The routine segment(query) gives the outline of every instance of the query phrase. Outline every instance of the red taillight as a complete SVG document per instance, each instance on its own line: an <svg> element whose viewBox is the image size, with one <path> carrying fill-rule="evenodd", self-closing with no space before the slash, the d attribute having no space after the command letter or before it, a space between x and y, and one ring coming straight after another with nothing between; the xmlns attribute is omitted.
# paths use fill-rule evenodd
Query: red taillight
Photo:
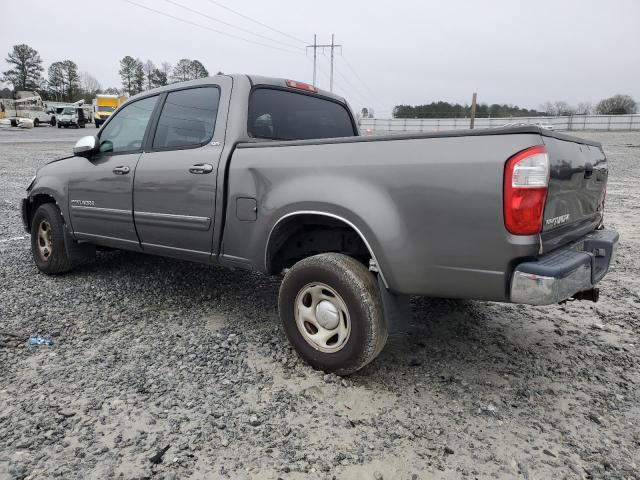
<svg viewBox="0 0 640 480"><path fill-rule="evenodd" d="M294 88L311 92L316 93L318 92L318 90L315 86L305 83L292 80L286 80L286 85L291 88Z"/></svg>
<svg viewBox="0 0 640 480"><path fill-rule="evenodd" d="M525 235L540 233L542 229L542 222L549 177L549 161L546 149L542 144L523 150L508 160L505 167L504 182L504 221L506 229L512 234Z"/></svg>

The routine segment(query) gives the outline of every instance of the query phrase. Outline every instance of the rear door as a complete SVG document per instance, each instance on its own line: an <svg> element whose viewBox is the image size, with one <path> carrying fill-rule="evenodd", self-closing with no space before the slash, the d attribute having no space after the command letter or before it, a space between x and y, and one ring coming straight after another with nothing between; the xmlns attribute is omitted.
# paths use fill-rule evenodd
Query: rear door
<svg viewBox="0 0 640 480"><path fill-rule="evenodd" d="M69 195L71 223L77 238L120 248L137 249L139 245L133 222L133 214L132 201L134 172L146 138L149 133L150 120L158 101L158 94L127 104L99 133L99 152L88 159L81 159L80 166L71 175L69 182Z"/></svg>
<svg viewBox="0 0 640 480"><path fill-rule="evenodd" d="M217 84L185 88L167 93L155 127L155 132L148 142L148 146L138 164L135 175L134 194L134 219L143 250L153 253L199 261L209 261L212 251L218 164L224 143L227 109L220 106L227 105L231 79L224 78Z"/></svg>
<svg viewBox="0 0 640 480"><path fill-rule="evenodd" d="M602 221L604 198L608 173L607 161L602 148L598 145L582 143L577 139L573 141L547 136L542 136L548 152L550 164L550 175L548 191L544 214L542 237L543 247L547 251L578 238L595 229Z"/></svg>

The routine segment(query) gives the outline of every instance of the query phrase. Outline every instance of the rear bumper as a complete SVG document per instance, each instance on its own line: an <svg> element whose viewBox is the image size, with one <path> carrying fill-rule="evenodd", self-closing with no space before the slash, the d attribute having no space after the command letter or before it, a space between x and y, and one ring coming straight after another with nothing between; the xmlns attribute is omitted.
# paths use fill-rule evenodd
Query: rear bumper
<svg viewBox="0 0 640 480"><path fill-rule="evenodd" d="M596 230L570 245L559 248L532 260L521 263L516 266L511 281L510 300L515 303L535 305L546 305L558 303L570 298L578 293L593 289L598 282L606 275L614 255L619 236L615 230Z"/></svg>

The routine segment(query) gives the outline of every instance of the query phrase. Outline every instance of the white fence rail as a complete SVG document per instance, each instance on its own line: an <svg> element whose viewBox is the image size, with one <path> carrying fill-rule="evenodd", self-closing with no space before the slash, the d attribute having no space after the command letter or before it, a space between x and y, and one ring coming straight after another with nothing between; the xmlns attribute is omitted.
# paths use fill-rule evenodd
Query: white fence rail
<svg viewBox="0 0 640 480"><path fill-rule="evenodd" d="M553 125L555 130L640 130L640 114L633 114L629 115L582 115L551 117L520 117L498 118L475 118L475 128L492 128L502 126L509 123L539 123ZM392 119L364 118L359 121L362 133L369 134L397 133L406 132L430 132L446 130L468 129L470 120L466 118L448 118L436 119L432 118L418 119Z"/></svg>

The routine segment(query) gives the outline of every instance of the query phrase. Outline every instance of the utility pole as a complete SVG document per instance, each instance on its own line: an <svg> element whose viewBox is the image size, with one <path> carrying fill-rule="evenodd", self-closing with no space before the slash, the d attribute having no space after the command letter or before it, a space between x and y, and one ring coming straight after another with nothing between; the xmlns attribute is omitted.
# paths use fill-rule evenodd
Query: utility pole
<svg viewBox="0 0 640 480"><path fill-rule="evenodd" d="M315 33L314 36L314 41L313 45L308 45L307 48L313 48L314 67L313 68L313 85L316 86L317 56L317 49L322 49L323 54L325 48L330 48L331 67L330 68L330 91L333 92L333 84L334 62L334 50L338 48L342 49L342 45L335 44L334 38L334 34L332 34L331 44L317 44Z"/></svg>
<svg viewBox="0 0 640 480"><path fill-rule="evenodd" d="M317 52L317 36L318 35L314 34L313 55L313 85L316 86L316 72Z"/></svg>
<svg viewBox="0 0 640 480"><path fill-rule="evenodd" d="M332 32L331 41L331 52L330 73L330 92L333 92L333 81L334 61L334 35Z"/></svg>
<svg viewBox="0 0 640 480"><path fill-rule="evenodd" d="M472 98L471 112L470 125L470 129L474 129L475 120L476 108L477 94L478 93L474 92Z"/></svg>

